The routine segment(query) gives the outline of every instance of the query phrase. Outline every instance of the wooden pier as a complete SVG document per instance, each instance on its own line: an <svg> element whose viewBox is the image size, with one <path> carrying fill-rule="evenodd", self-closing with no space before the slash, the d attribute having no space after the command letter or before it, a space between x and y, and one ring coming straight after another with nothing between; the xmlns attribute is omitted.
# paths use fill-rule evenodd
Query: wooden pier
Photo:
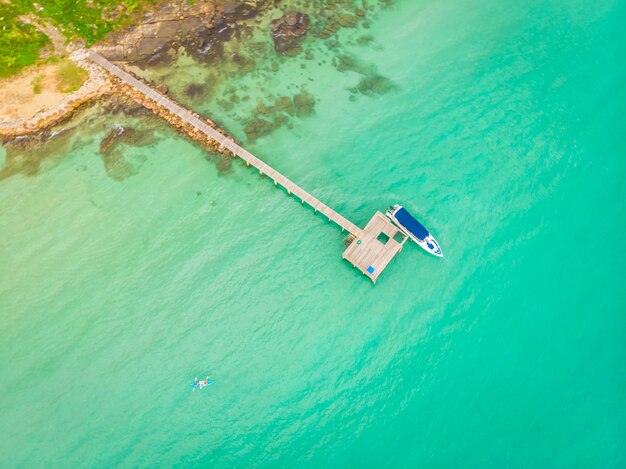
<svg viewBox="0 0 626 469"><path fill-rule="evenodd" d="M348 261L360 270L374 282L391 261L395 255L399 253L407 239L406 235L384 215L380 212L376 212L374 216L368 223L362 231L360 235L353 240L343 254L343 258Z"/></svg>
<svg viewBox="0 0 626 469"><path fill-rule="evenodd" d="M243 160L249 166L255 167L260 174L272 179L275 185L279 185L286 189L287 193L295 196L331 221L350 233L351 242L342 256L374 282L397 253L401 250L406 238L390 220L378 211L363 230L277 171L224 135L208 125L190 111L168 97L155 90L95 52L89 52L90 59L115 77L189 124Z"/></svg>

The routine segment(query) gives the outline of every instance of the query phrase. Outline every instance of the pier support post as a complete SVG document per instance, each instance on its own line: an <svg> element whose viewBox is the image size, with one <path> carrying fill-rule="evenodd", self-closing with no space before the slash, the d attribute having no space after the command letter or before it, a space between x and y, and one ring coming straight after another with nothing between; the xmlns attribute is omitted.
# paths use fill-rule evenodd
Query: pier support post
<svg viewBox="0 0 626 469"><path fill-rule="evenodd" d="M274 180L274 185L277 186L277 182L278 181Z"/></svg>

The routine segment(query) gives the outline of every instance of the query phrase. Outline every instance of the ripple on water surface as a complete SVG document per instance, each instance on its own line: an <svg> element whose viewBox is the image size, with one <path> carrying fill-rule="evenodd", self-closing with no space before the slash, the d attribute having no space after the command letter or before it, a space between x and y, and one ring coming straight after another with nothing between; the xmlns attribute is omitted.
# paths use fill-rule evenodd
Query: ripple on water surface
<svg viewBox="0 0 626 469"><path fill-rule="evenodd" d="M239 54L255 60L255 68L228 79L206 65L179 56L171 75L157 69L176 98L222 122L249 146L245 129L251 119L266 119L274 130L252 143L253 151L359 225L392 202L404 202L436 235L448 256L442 262L407 244L375 287L341 259L342 234L239 162L222 171L203 151L158 122L98 111L60 144L59 157L28 160L22 170L10 148L0 150L4 176L0 183L2 241L0 245L0 451L9 465L124 466L188 465L207 466L485 466L612 465L625 461L623 341L625 297L620 282L626 269L623 134L615 128L623 115L626 44L621 33L625 2L594 5L538 1L516 5L496 1L418 2L397 1L376 18L369 13L354 28L346 27L324 40L311 34L295 57L273 58L269 35L249 40L266 44L256 56L243 45ZM589 219L611 249L610 256L580 248L588 229ZM299 116L294 97L305 92L315 97L308 116ZM377 74L387 78L375 86L386 93L361 92L359 81ZM216 384L194 393L188 383L209 373ZM186 97L185 88L212 78L206 89ZM276 130L274 120L284 113L288 120ZM120 128L137 130L113 139Z"/></svg>

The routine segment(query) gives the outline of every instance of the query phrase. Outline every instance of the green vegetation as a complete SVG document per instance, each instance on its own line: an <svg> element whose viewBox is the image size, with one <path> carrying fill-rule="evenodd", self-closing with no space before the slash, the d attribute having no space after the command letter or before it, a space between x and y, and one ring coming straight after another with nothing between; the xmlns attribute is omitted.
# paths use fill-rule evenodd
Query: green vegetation
<svg viewBox="0 0 626 469"><path fill-rule="evenodd" d="M88 46L105 37L108 33L119 29L131 23L133 17L145 7L159 2L162 0L39 0L35 3L31 0L0 0L0 77L14 75L22 68L37 61L41 47L50 43L49 39L32 25L25 24L23 16L36 17L57 27L64 36L71 40L82 39Z"/></svg>
<svg viewBox="0 0 626 469"><path fill-rule="evenodd" d="M129 23L133 14L142 10L144 6L157 3L157 0L40 0L34 4L31 0L11 0L12 4L23 13L31 13L48 21L58 28L69 39L83 39L89 45L105 37L107 33L118 29Z"/></svg>
<svg viewBox="0 0 626 469"><path fill-rule="evenodd" d="M64 93L69 93L78 90L87 79L89 75L87 71L77 66L69 60L65 58L59 65L57 75L58 84L57 86L58 90Z"/></svg>
<svg viewBox="0 0 626 469"><path fill-rule="evenodd" d="M38 74L40 75L36 76L34 80L32 81L33 91L36 94L40 94L42 90L42 82L45 77L43 74Z"/></svg>
<svg viewBox="0 0 626 469"><path fill-rule="evenodd" d="M13 75L23 68L36 62L39 56L40 49L45 45L50 43L49 39L32 25L26 24L18 20L19 10L12 4L6 4L0 0L0 77L4 77Z"/></svg>

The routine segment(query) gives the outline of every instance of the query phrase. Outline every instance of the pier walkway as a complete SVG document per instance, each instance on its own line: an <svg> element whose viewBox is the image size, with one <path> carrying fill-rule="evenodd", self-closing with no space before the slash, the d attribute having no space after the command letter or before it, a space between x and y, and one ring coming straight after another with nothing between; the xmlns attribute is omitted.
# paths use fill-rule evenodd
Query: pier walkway
<svg viewBox="0 0 626 469"><path fill-rule="evenodd" d="M249 166L255 167L261 175L265 175L273 180L275 185L279 185L286 189L289 195L294 195L313 208L315 212L319 212L352 235L352 242L342 257L347 260L375 282L384 269L406 241L406 236L398 242L396 234L400 231L379 211L363 230L286 177L240 146L233 140L223 135L197 117L190 111L152 88L97 53L88 51L89 58L112 75L175 115L239 157ZM385 233L385 238L390 240L384 243L379 240L380 233Z"/></svg>

